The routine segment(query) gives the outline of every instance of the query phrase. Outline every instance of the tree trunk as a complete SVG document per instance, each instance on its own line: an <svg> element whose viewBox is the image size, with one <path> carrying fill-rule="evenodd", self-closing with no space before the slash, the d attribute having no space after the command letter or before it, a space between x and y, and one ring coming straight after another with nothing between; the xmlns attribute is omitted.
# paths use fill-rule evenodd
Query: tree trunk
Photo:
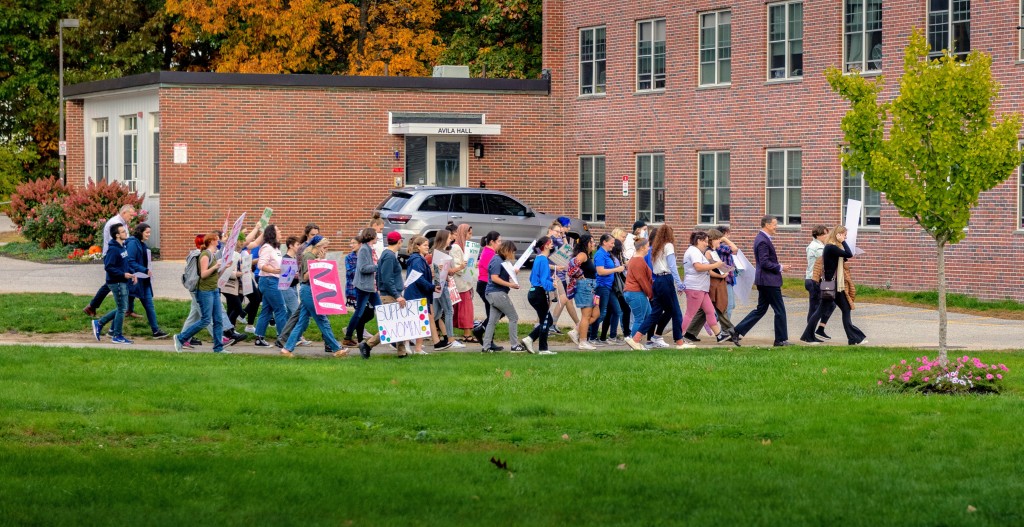
<svg viewBox="0 0 1024 527"><path fill-rule="evenodd" d="M946 243L946 239L936 238L937 245L938 303L939 325L939 352L938 359L941 365L946 365L948 361L947 354L947 318L946 295L946 281L944 255L944 250Z"/></svg>

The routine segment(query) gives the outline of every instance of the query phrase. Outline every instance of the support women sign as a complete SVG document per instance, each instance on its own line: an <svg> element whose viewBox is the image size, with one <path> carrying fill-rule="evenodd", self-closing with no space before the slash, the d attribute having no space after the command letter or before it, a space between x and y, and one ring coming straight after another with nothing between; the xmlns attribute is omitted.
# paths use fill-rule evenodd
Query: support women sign
<svg viewBox="0 0 1024 527"><path fill-rule="evenodd" d="M375 314L378 325L378 329L382 343L392 343L413 340L419 338L430 337L430 321L426 303L427 299L423 298L415 301L407 301L403 309L398 302L380 305L375 307Z"/></svg>
<svg viewBox="0 0 1024 527"><path fill-rule="evenodd" d="M336 260L309 260L309 274L311 291L313 299L315 311L318 315L333 315L348 314L344 296L344 290L341 286Z"/></svg>

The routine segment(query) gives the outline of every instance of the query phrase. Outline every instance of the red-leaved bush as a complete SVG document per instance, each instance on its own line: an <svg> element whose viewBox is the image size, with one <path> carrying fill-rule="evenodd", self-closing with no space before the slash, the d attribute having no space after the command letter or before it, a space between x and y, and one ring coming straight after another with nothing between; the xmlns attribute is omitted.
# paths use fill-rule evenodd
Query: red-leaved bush
<svg viewBox="0 0 1024 527"><path fill-rule="evenodd" d="M109 183L104 180L97 183L90 182L86 187L77 189L65 198L65 231L63 235L63 244L86 248L92 245L102 245L102 229L109 218L117 214L121 206L131 203L141 214L132 224L145 220L141 207L144 198L118 182Z"/></svg>
<svg viewBox="0 0 1024 527"><path fill-rule="evenodd" d="M8 214L13 223L20 228L24 227L26 220L37 218L39 205L52 202L59 202L70 193L71 189L62 184L58 178L51 177L24 182L16 187L15 191L11 196L11 201L9 205Z"/></svg>

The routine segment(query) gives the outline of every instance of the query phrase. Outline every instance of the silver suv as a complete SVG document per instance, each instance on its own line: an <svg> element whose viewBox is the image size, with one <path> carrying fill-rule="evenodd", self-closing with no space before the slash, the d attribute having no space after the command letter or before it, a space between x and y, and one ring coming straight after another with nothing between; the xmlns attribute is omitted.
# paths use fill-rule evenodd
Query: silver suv
<svg viewBox="0 0 1024 527"><path fill-rule="evenodd" d="M484 188L414 186L391 190L390 195L376 208L385 222L385 235L392 231L398 231L405 241L418 234L431 239L450 222L457 224L466 223L473 227L475 237L480 237L492 230L500 233L503 239L513 241L517 247L517 253L521 253L530 243L547 232L547 228L558 216L537 212L517 199L505 193ZM580 219L570 218L569 237L576 238L589 231L589 225ZM402 257L406 248L403 243Z"/></svg>

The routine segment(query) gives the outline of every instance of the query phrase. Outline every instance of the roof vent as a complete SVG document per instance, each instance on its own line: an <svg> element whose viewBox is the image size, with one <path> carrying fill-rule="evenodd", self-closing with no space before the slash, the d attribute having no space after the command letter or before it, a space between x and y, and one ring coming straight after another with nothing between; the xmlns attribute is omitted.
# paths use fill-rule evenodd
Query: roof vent
<svg viewBox="0 0 1024 527"><path fill-rule="evenodd" d="M442 65L440 66L434 66L433 71L433 77L438 78L469 78L470 74L469 67L464 65L460 66L456 65Z"/></svg>

